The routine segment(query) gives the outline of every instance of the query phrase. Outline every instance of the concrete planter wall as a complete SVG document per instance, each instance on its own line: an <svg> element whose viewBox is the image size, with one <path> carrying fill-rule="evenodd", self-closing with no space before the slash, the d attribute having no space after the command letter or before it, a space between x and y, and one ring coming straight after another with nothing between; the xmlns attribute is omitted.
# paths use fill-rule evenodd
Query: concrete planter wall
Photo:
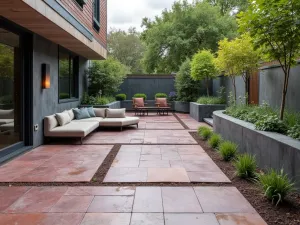
<svg viewBox="0 0 300 225"><path fill-rule="evenodd" d="M255 155L257 160L258 166L263 169L273 168L277 170L283 169L290 177L296 181L296 186L300 189L300 142L287 136L276 133L255 130L255 126L252 124L232 117L224 114L223 111L215 111L213 115L214 124L213 122L214 131L222 135L224 139L232 141L239 145L239 152Z"/></svg>
<svg viewBox="0 0 300 225"><path fill-rule="evenodd" d="M106 105L81 105L78 107L88 107L93 106L95 108L108 108L117 109L121 108L121 104L120 101L116 101L111 103L110 103Z"/></svg>
<svg viewBox="0 0 300 225"><path fill-rule="evenodd" d="M199 104L195 102L191 102L190 105L190 116L199 122L205 121L204 120L204 118L211 118L214 111L220 110L224 110L226 106L227 105L221 104L215 104L211 105L205 104Z"/></svg>
<svg viewBox="0 0 300 225"><path fill-rule="evenodd" d="M178 112L189 113L190 111L190 104L189 102L185 102L175 101L174 104L174 108L176 112Z"/></svg>

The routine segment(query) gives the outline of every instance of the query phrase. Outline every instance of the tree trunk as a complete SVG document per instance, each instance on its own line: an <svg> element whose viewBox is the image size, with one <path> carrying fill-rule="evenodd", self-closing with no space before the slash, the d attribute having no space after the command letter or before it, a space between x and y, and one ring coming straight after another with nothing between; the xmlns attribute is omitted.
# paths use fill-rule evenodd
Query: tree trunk
<svg viewBox="0 0 300 225"><path fill-rule="evenodd" d="M232 83L234 90L234 100L236 104L236 89L235 76L230 76L231 78Z"/></svg>
<svg viewBox="0 0 300 225"><path fill-rule="evenodd" d="M288 88L289 72L290 72L289 70L285 72L284 85L283 84L282 94L282 98L280 110L280 120L283 120L284 116L285 105L286 101L287 88Z"/></svg>
<svg viewBox="0 0 300 225"><path fill-rule="evenodd" d="M210 79L206 78L206 83L207 95L209 98L209 80Z"/></svg>

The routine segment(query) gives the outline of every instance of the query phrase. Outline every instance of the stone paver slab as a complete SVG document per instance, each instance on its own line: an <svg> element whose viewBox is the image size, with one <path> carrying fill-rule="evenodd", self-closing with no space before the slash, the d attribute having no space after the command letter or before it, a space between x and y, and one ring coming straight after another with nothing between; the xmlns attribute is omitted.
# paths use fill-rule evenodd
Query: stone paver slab
<svg viewBox="0 0 300 225"><path fill-rule="evenodd" d="M170 164L168 160L141 160L139 166L141 168L169 168L170 166Z"/></svg>
<svg viewBox="0 0 300 225"><path fill-rule="evenodd" d="M130 221L131 214L129 213L87 213L84 217L83 221L82 221L81 225L129 225Z"/></svg>
<svg viewBox="0 0 300 225"><path fill-rule="evenodd" d="M86 212L88 208L94 197L95 196L62 196L60 200L51 208L50 212L60 212L67 213L65 212L74 213Z"/></svg>
<svg viewBox="0 0 300 225"><path fill-rule="evenodd" d="M33 187L16 201L16 202L9 207L5 212L10 213L22 213L31 212L35 213L40 212L49 212L49 211L57 202L67 190L67 187Z"/></svg>
<svg viewBox="0 0 300 225"><path fill-rule="evenodd" d="M256 213L252 214L248 213L232 213L228 214L216 214L217 220L218 220L220 225L267 225L267 223L262 219L260 215Z"/></svg>
<svg viewBox="0 0 300 225"><path fill-rule="evenodd" d="M189 178L185 169L181 168L149 168L148 171L148 177L147 181L150 182L190 182Z"/></svg>
<svg viewBox="0 0 300 225"><path fill-rule="evenodd" d="M135 168L139 167L140 160L139 162L139 160L135 160L129 159L130 160L123 159L121 160L115 159L112 164L111 167L127 168Z"/></svg>
<svg viewBox="0 0 300 225"><path fill-rule="evenodd" d="M164 212L176 213L176 212L180 213L184 212L193 213L198 213L202 212L202 210L199 202L193 188L191 187L162 187L162 192L163 202Z"/></svg>
<svg viewBox="0 0 300 225"><path fill-rule="evenodd" d="M141 161L150 160L162 160L162 155L158 154L157 155L153 154L149 155L141 155L140 159Z"/></svg>
<svg viewBox="0 0 300 225"><path fill-rule="evenodd" d="M112 196L130 196L135 194L135 187L96 187L84 186L82 187L69 187L65 195L78 196L90 196L99 195L103 196L107 195Z"/></svg>
<svg viewBox="0 0 300 225"><path fill-rule="evenodd" d="M31 188L29 187L0 187L0 211L2 211L9 207L12 204L25 193Z"/></svg>
<svg viewBox="0 0 300 225"><path fill-rule="evenodd" d="M154 212L163 212L162 200L161 193L161 188L159 187L137 187L134 201L133 212L141 212L145 213L149 212L153 213Z"/></svg>
<svg viewBox="0 0 300 225"><path fill-rule="evenodd" d="M214 214L207 213L199 214L175 214L166 213L165 216L165 225L180 225L184 224L191 225L219 225L219 224Z"/></svg>
<svg viewBox="0 0 300 225"><path fill-rule="evenodd" d="M128 212L132 212L132 209L134 197L132 196L95 196L92 202L89 207L87 212L91 212L93 213L97 212L106 213L117 213L121 212L123 213Z"/></svg>
<svg viewBox="0 0 300 225"><path fill-rule="evenodd" d="M147 180L147 176L148 172L147 168L110 168L104 180L104 182L146 182Z"/></svg>
<svg viewBox="0 0 300 225"><path fill-rule="evenodd" d="M202 208L204 212L212 212L216 213L220 212L249 213L256 213L255 209L251 205L238 190L234 187L195 187L194 189L199 200Z"/></svg>
<svg viewBox="0 0 300 225"><path fill-rule="evenodd" d="M163 213L132 213L131 221L130 225L164 225L164 218Z"/></svg>
<svg viewBox="0 0 300 225"><path fill-rule="evenodd" d="M187 172L190 180L192 182L212 182L217 183L221 182L227 183L231 183L231 182L227 176L221 171L217 172Z"/></svg>

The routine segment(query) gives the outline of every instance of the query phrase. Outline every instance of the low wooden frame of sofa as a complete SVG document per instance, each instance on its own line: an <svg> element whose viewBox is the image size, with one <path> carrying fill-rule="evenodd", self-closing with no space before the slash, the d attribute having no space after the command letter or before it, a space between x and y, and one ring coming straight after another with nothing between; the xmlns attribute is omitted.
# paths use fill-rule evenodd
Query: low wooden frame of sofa
<svg viewBox="0 0 300 225"><path fill-rule="evenodd" d="M79 137L82 145L83 138L92 132L100 127L120 127L121 132L124 126L136 125L138 129L139 117L124 117L120 118L114 117L106 118L106 111L112 109L95 109L96 118L94 117L78 120L74 119L69 123L60 127L55 115L46 116L44 119L44 137Z"/></svg>

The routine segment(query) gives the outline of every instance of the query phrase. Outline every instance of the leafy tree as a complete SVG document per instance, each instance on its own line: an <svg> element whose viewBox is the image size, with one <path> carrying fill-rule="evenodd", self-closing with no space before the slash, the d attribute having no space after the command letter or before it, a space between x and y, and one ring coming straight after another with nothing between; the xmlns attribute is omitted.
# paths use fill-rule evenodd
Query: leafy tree
<svg viewBox="0 0 300 225"><path fill-rule="evenodd" d="M207 91L207 96L209 96L209 80L216 76L217 72L214 61L214 57L212 53L210 51L206 50L202 50L195 54L192 59L191 66L191 77L196 81L200 81L205 80L206 87Z"/></svg>
<svg viewBox="0 0 300 225"><path fill-rule="evenodd" d="M214 60L215 64L219 71L224 73L225 76L229 76L231 80L233 86L234 92L234 100L235 102L237 98L236 93L236 87L235 78L239 73L236 66L236 62L235 61L233 56L232 58L232 53L235 47L234 45L233 47L233 42L228 41L227 37L225 39L219 42L219 49L217 53L218 55L216 59Z"/></svg>
<svg viewBox="0 0 300 225"><path fill-rule="evenodd" d="M14 75L14 69L13 71L14 65L13 67L14 61L14 53L13 48L3 44L0 44L0 77L5 78L10 78L12 79Z"/></svg>
<svg viewBox="0 0 300 225"><path fill-rule="evenodd" d="M220 13L223 15L230 12L242 11L246 9L247 9L248 4L248 0L205 0L208 2L212 5L215 6L219 6L220 8Z"/></svg>
<svg viewBox="0 0 300 225"><path fill-rule="evenodd" d="M122 84L124 79L128 73L128 68L117 60L111 57L107 59L102 61L92 61L92 63L88 70L89 88L89 93L94 96L98 94L100 91L103 96L107 96L112 95L119 90L119 86Z"/></svg>
<svg viewBox="0 0 300 225"><path fill-rule="evenodd" d="M145 44L141 41L140 37L140 33L137 32L135 28L131 28L126 32L121 30L113 29L108 33L108 47L109 55L112 56L119 61L130 68L131 73L143 73L143 69L142 67L141 60L143 57L145 50Z"/></svg>
<svg viewBox="0 0 300 225"><path fill-rule="evenodd" d="M191 62L188 58L180 67L179 71L176 75L175 82L175 86L177 93L177 100L180 101L190 102L195 101L199 96L201 82L197 81L194 81L191 77Z"/></svg>
<svg viewBox="0 0 300 225"><path fill-rule="evenodd" d="M240 17L239 24L241 28L241 31L248 31L253 39L256 47L261 47L263 50L271 59L278 60L284 73L284 82L282 90L282 98L280 110L280 119L283 119L290 72L291 67L295 65L296 61L296 58L300 51L300 0L253 0L245 13L240 13Z"/></svg>
<svg viewBox="0 0 300 225"><path fill-rule="evenodd" d="M145 28L145 29L141 37L146 42L147 48L143 60L143 64L147 72L166 73L170 73L178 70L180 65L188 58L190 58L200 49L212 49L212 51L216 51L218 41L226 37L232 38L235 37L237 28L236 23L234 18L228 15L221 16L218 7L215 7L206 2L194 1L196 2L190 4L186 0L175 2L171 10L164 10L161 15L156 17L153 21L145 17L142 24Z"/></svg>

